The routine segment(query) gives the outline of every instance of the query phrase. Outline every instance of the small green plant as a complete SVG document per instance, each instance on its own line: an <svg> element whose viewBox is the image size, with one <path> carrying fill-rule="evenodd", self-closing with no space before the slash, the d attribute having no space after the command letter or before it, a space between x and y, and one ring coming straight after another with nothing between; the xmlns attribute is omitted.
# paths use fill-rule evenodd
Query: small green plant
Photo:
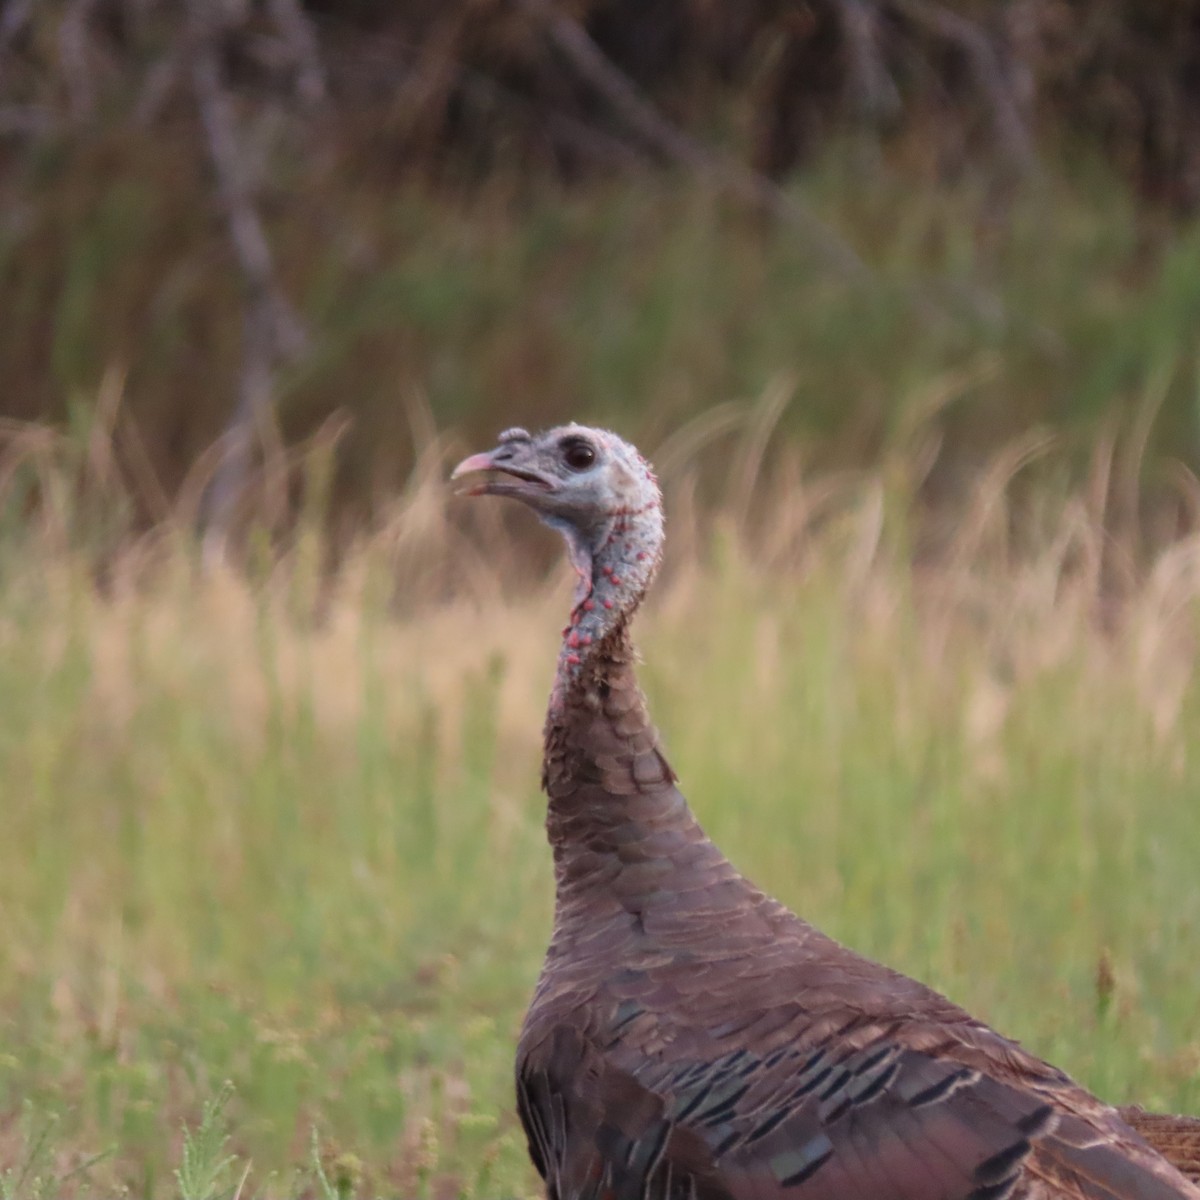
<svg viewBox="0 0 1200 1200"><path fill-rule="evenodd" d="M26 1103L21 1121L23 1150L16 1164L0 1171L0 1200L40 1200L59 1197L68 1185L82 1181L92 1166L108 1156L109 1151L91 1156L72 1168L60 1173L55 1168L55 1153L59 1120L57 1114L37 1111L32 1104Z"/></svg>
<svg viewBox="0 0 1200 1200"><path fill-rule="evenodd" d="M238 1159L234 1155L225 1153L228 1137L224 1115L224 1110L233 1092L232 1084L226 1081L215 1097L205 1103L199 1125L194 1131L185 1125L181 1165L175 1172L181 1200L219 1200L223 1197L234 1194L234 1189L226 1184Z"/></svg>
<svg viewBox="0 0 1200 1200"><path fill-rule="evenodd" d="M328 1173L322 1161L319 1136L315 1127L311 1131L311 1160L313 1177L319 1189L322 1200L353 1200L362 1177L363 1164L355 1154L343 1153L332 1159Z"/></svg>
<svg viewBox="0 0 1200 1200"><path fill-rule="evenodd" d="M17 1165L0 1172L0 1200L37 1200L50 1194L49 1188L56 1182L52 1170L53 1135L58 1122L55 1114L37 1114L30 1105L26 1105L22 1123L23 1127L24 1154Z"/></svg>

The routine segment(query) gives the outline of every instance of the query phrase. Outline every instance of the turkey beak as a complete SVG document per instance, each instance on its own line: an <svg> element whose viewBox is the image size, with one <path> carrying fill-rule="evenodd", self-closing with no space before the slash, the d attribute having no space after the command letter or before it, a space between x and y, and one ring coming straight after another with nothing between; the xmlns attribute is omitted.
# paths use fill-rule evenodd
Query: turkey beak
<svg viewBox="0 0 1200 1200"><path fill-rule="evenodd" d="M557 484L552 478L541 472L512 462L514 456L511 447L501 446L495 450L471 455L456 466L450 476L452 483L468 476L479 476L458 493L470 496L487 495L502 495L529 500L557 489Z"/></svg>
<svg viewBox="0 0 1200 1200"><path fill-rule="evenodd" d="M460 480L463 476L475 474L482 474L493 470L492 456L490 452L485 452L471 455L460 462L454 469L450 477L451 482ZM467 489L465 494L475 495L484 493L481 482Z"/></svg>

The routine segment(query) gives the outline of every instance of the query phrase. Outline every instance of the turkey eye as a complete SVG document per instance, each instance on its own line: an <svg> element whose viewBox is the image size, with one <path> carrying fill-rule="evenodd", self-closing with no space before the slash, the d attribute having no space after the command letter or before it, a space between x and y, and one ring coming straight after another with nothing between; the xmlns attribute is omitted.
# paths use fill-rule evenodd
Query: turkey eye
<svg viewBox="0 0 1200 1200"><path fill-rule="evenodd" d="M593 465L596 459L596 452L590 444L582 440L566 442L562 448L563 459L565 463L571 470L579 472L585 471Z"/></svg>

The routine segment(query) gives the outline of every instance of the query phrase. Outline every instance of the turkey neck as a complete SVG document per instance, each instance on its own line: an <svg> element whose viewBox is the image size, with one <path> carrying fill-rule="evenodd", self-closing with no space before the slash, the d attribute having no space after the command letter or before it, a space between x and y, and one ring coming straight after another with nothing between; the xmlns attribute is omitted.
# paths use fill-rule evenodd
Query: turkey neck
<svg viewBox="0 0 1200 1200"><path fill-rule="evenodd" d="M662 538L661 508L656 504L638 513L618 512L596 537L584 539L576 530L564 531L580 582L563 641L546 723L543 780L549 798L547 830L555 857L560 919L578 903L639 907L634 890L653 883L652 861L665 865L681 850L707 841L674 783L674 777L660 751L634 672L635 653L629 626L658 565Z"/></svg>
<svg viewBox="0 0 1200 1200"><path fill-rule="evenodd" d="M572 702L583 696L598 672L613 662L625 662L624 650L631 651L627 633L628 624L651 583L660 561L664 534L661 498L653 484L648 500L640 507L618 506L603 513L585 527L544 518L563 534L577 578L574 602L563 636L547 723L563 716Z"/></svg>

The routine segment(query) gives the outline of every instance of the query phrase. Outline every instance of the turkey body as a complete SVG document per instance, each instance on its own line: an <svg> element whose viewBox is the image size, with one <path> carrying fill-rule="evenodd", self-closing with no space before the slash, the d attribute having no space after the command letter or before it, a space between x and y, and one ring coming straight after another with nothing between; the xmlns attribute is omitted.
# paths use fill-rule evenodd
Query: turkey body
<svg viewBox="0 0 1200 1200"><path fill-rule="evenodd" d="M1174 1197L1198 1195L1106 1106L1068 1079L927 987L841 947L739 876L696 823L662 755L631 673L629 645L613 645L589 692L548 728L547 781L558 896L552 940L518 1046L518 1103L534 1159L554 1200L777 1200L905 1200L1078 1197Z"/></svg>
<svg viewBox="0 0 1200 1200"><path fill-rule="evenodd" d="M929 988L841 947L745 880L704 834L675 783L636 682L628 623L653 574L662 541L661 511L654 477L633 448L604 432L573 425L533 437L518 429L502 436L498 450L466 460L455 474L489 473L478 490L517 496L564 533L580 579L546 721L543 777L556 883L554 932L517 1047L517 1102L532 1158L552 1200L1198 1200L1200 1191L1151 1148L1110 1106Z"/></svg>

